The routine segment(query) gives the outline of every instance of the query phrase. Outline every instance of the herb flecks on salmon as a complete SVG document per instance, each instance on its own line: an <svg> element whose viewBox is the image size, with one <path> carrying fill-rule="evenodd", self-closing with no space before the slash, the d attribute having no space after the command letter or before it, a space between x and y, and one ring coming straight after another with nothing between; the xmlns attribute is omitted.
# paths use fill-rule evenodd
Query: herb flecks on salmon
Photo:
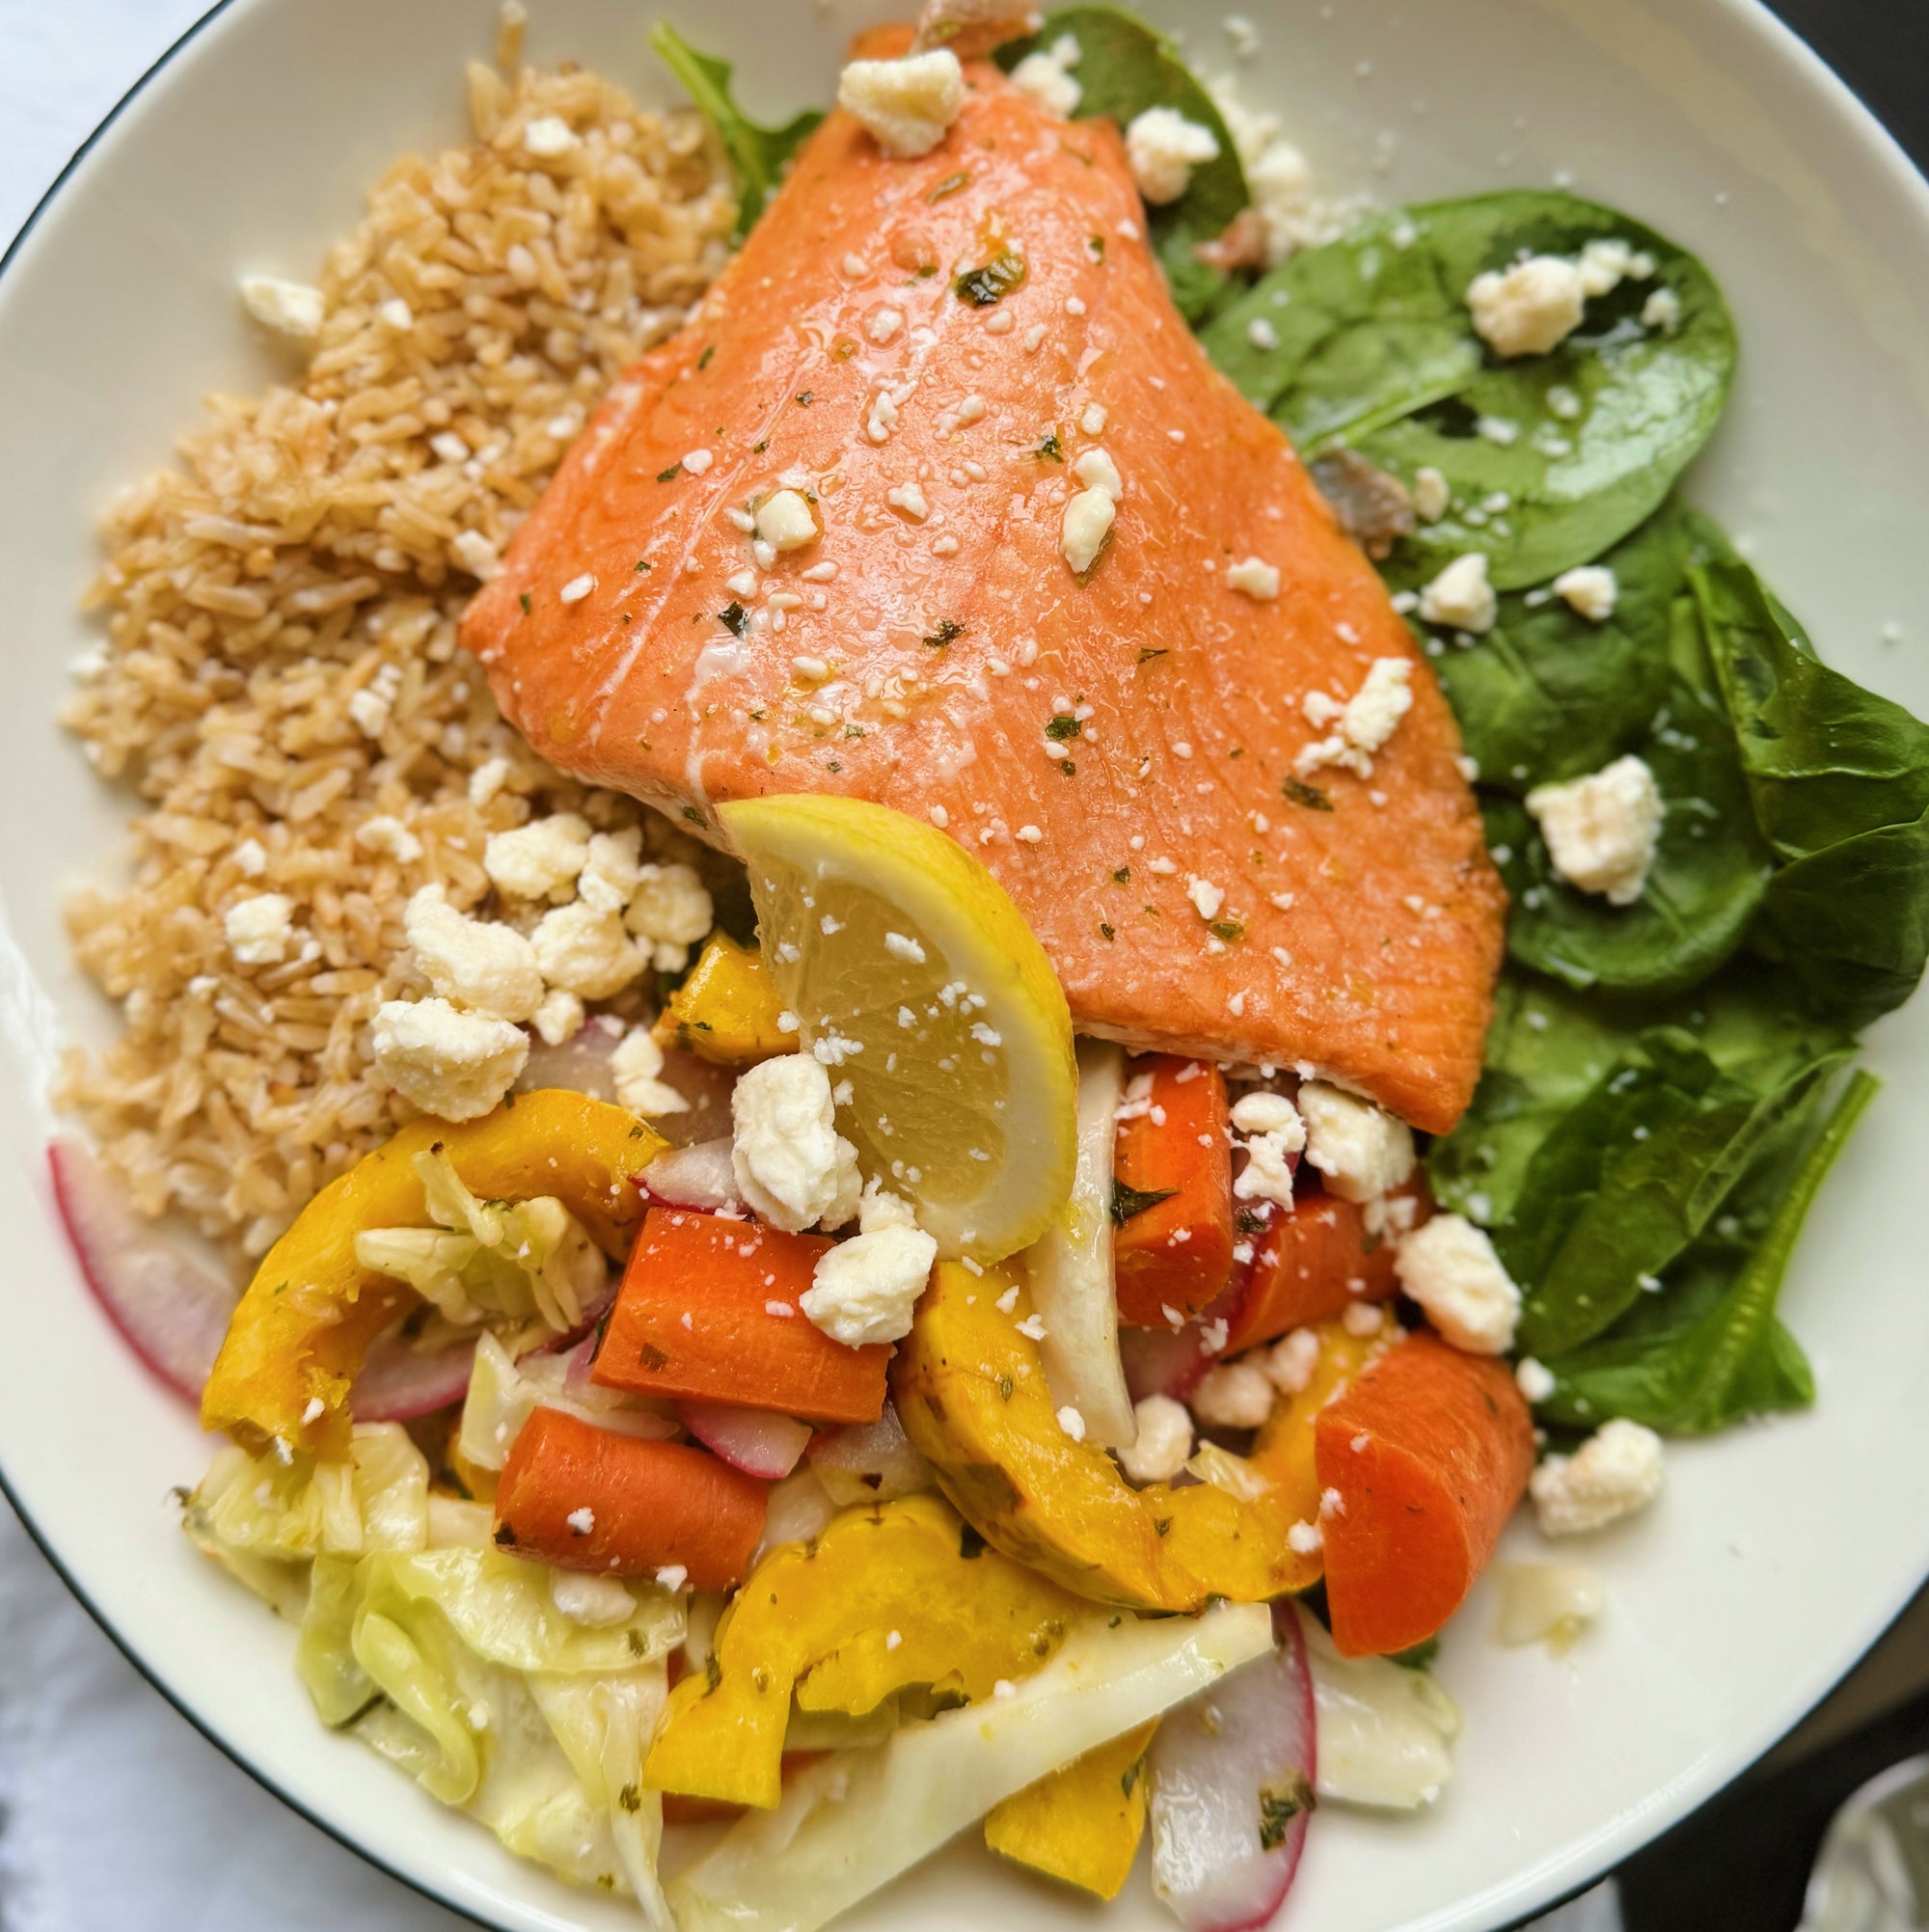
<svg viewBox="0 0 1929 1932"><path fill-rule="evenodd" d="M832 791L869 798L942 825L989 863L1046 943L1081 1030L1175 1051L1319 1067L1432 1131L1451 1128L1472 1095L1501 947L1503 905L1445 701L1373 571L1341 531L1284 437L1214 373L1167 296L1115 129L1094 122L1070 155L1060 124L986 64L972 64L963 118L926 157L890 158L845 114L831 114L689 328L615 384L470 612L464 627L505 712L538 751L566 770L678 810L776 791ZM1413 705L1363 772L1330 767L1305 785L1294 763L1321 736L1301 708L1310 693L1352 694L1383 657L1408 662ZM789 550L761 537L743 508L784 489L809 493L819 529ZM1067 564L1067 505L1097 489L1113 503L1101 555L1082 581ZM637 583L633 624L559 607L556 591L584 571ZM1144 915L1101 921L1102 896L1125 867L1144 889ZM1077 694L1076 768L1040 722ZM1229 559L1276 567L1276 597L1235 589ZM789 694L800 656L834 667L801 707ZM911 522L887 500L912 483L927 514ZM1041 460L1043 424L1063 461ZM663 566L635 580L643 552Z"/></svg>

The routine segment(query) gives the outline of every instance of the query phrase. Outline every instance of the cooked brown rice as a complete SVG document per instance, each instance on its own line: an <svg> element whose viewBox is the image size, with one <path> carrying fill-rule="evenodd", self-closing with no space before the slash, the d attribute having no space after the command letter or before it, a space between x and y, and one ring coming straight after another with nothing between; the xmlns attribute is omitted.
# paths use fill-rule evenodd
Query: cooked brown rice
<svg viewBox="0 0 1929 1932"><path fill-rule="evenodd" d="M618 87L582 70L503 72L475 64L468 73L473 143L394 168L319 278L326 315L302 379L255 398L214 397L210 422L183 442L180 463L124 494L105 523L106 564L88 601L106 615L107 641L67 716L99 774L138 789L130 888L83 893L68 915L79 959L125 1013L124 1032L104 1053L69 1053L58 1099L80 1112L143 1211L184 1211L237 1259L259 1254L304 1203L410 1111L372 1072L367 1025L381 1001L421 992L404 956L402 908L418 884L439 880L465 909L488 899L484 839L542 810L574 809L604 829L639 822L659 857L688 843L627 799L574 784L539 761L499 717L475 665L455 650L455 618L611 376L673 329L725 260L735 206L726 167L695 114L640 112ZM223 927L236 902L272 891L295 901L293 954L281 966L239 965Z"/></svg>

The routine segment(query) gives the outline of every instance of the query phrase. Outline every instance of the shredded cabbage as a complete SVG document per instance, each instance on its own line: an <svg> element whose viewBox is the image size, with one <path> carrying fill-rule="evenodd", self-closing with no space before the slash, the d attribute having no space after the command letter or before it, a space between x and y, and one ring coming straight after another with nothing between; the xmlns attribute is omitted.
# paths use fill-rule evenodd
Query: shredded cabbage
<svg viewBox="0 0 1929 1932"><path fill-rule="evenodd" d="M839 1753L801 1773L774 1810L746 1815L710 1852L669 1883L670 1899L684 1932L812 1932L927 1856L1003 1799L1082 1754L1160 1713L1272 1646L1270 1613L1265 1605L1221 1605L1197 1618L1090 1618L1075 1627L1050 1661L1000 1697L906 1727L880 1748Z"/></svg>
<svg viewBox="0 0 1929 1932"><path fill-rule="evenodd" d="M1454 1774L1451 1742L1461 1729L1457 1704L1426 1670L1403 1667L1385 1657L1344 1658L1317 1619L1301 1613L1315 1692L1318 1746L1317 1792L1320 1799L1408 1810L1432 1802Z"/></svg>
<svg viewBox="0 0 1929 1932"><path fill-rule="evenodd" d="M671 1931L654 1870L661 1827L661 1800L640 1786L640 1764L666 1692L665 1658L684 1638L683 1613L675 1596L650 1586L636 1592L635 1615L619 1624L584 1624L557 1608L552 1569L488 1549L455 1548L316 1560L296 1666L324 1723L348 1726L442 1801L475 1815L510 1849L576 1883L635 1893L654 1924Z"/></svg>
<svg viewBox="0 0 1929 1932"><path fill-rule="evenodd" d="M480 1201L464 1185L446 1153L424 1151L413 1157L435 1227L367 1229L355 1236L355 1256L363 1266L406 1282L452 1323L469 1328L487 1319L534 1325L557 1334L578 1327L608 1283L608 1264L584 1228L557 1198L542 1196L515 1204Z"/></svg>

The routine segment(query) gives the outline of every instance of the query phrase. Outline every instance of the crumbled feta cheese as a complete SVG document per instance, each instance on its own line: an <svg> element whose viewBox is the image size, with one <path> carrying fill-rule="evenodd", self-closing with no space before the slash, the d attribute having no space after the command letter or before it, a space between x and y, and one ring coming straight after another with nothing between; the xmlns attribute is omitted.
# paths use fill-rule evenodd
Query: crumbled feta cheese
<svg viewBox="0 0 1929 1932"><path fill-rule="evenodd" d="M1280 339L1277 330L1271 322L1263 316L1252 318L1246 328L1246 337L1250 345L1263 352L1270 352L1280 347Z"/></svg>
<svg viewBox="0 0 1929 1932"><path fill-rule="evenodd" d="M542 976L550 984L588 1000L609 998L638 978L648 962L625 933L621 914L580 902L553 908L537 924L530 939Z"/></svg>
<svg viewBox="0 0 1929 1932"><path fill-rule="evenodd" d="M874 312L866 325L866 335L874 344L883 345L889 342L903 327L904 317L899 310L886 306Z"/></svg>
<svg viewBox="0 0 1929 1932"><path fill-rule="evenodd" d="M622 912L640 884L640 828L632 825L615 832L595 832L588 842L584 862L576 882L579 900L599 911Z"/></svg>
<svg viewBox="0 0 1929 1932"><path fill-rule="evenodd" d="M591 1535L595 1526L594 1510L586 1505L567 1513L565 1521L574 1535L581 1537Z"/></svg>
<svg viewBox="0 0 1929 1932"><path fill-rule="evenodd" d="M1012 84L1032 96L1049 114L1068 121L1074 114L1082 96L1082 87L1059 61L1055 47L1049 50L1041 49L1025 56L1012 70L1009 77ZM1063 45L1072 37L1063 37L1059 44Z"/></svg>
<svg viewBox="0 0 1929 1932"><path fill-rule="evenodd" d="M1362 1338L1376 1335L1381 1331L1384 1321L1382 1310L1375 1304L1355 1300L1346 1307L1342 1317L1342 1324L1347 1333Z"/></svg>
<svg viewBox="0 0 1929 1932"><path fill-rule="evenodd" d="M1619 238L1598 238L1586 244L1579 259L1578 269L1585 296L1591 299L1609 293L1629 274L1633 254L1629 242Z"/></svg>
<svg viewBox="0 0 1929 1932"><path fill-rule="evenodd" d="M1165 1395L1151 1395L1134 1404L1135 1436L1133 1442L1117 1450L1118 1459L1128 1479L1141 1484L1170 1481L1180 1474L1192 1454L1194 1435L1192 1418L1182 1403Z"/></svg>
<svg viewBox="0 0 1929 1932"><path fill-rule="evenodd" d="M805 547L817 538L819 531L809 503L801 493L793 489L781 489L766 498L755 512L756 535L781 554Z"/></svg>
<svg viewBox="0 0 1929 1932"><path fill-rule="evenodd" d="M318 336L325 316L325 301L320 288L274 276L257 275L244 277L239 285L242 300L251 316L266 328L299 342L311 342Z"/></svg>
<svg viewBox="0 0 1929 1932"><path fill-rule="evenodd" d="M1465 293L1475 331L1503 358L1547 353L1558 345L1580 324L1587 295L1581 268L1571 259L1544 255L1532 257L1503 271L1488 271L1476 278Z"/></svg>
<svg viewBox="0 0 1929 1932"><path fill-rule="evenodd" d="M526 151L540 158L554 158L580 145L580 138L565 120L557 115L538 117L527 123L523 135L523 145Z"/></svg>
<svg viewBox="0 0 1929 1932"><path fill-rule="evenodd" d="M1582 565L1570 569L1554 579L1552 589L1581 615L1592 622L1604 622L1613 616L1617 604L1618 587L1617 576L1612 567L1601 565Z"/></svg>
<svg viewBox="0 0 1929 1932"><path fill-rule="evenodd" d="M1229 567L1224 575L1227 587L1262 603L1276 600L1280 589L1281 575L1279 569L1256 557L1249 556Z"/></svg>
<svg viewBox="0 0 1929 1932"><path fill-rule="evenodd" d="M568 897L586 860L590 827L575 813L557 813L532 820L522 828L491 834L485 845L483 867L494 885L513 897L531 900Z"/></svg>
<svg viewBox="0 0 1929 1932"><path fill-rule="evenodd" d="M414 326L413 313L407 302L399 298L389 298L378 305L376 313L378 318L384 326L394 333L405 333Z"/></svg>
<svg viewBox="0 0 1929 1932"><path fill-rule="evenodd" d="M682 862L643 864L626 917L627 927L651 948L653 962L660 971L679 970L687 960L687 948L707 937L715 918L712 898L693 868Z"/></svg>
<svg viewBox="0 0 1929 1932"><path fill-rule="evenodd" d="M1285 1209L1292 1206L1294 1171L1291 1156L1304 1147L1304 1128L1295 1112L1293 1129L1260 1132L1250 1136L1245 1143L1247 1159L1234 1184L1235 1197L1241 1200L1267 1200Z"/></svg>
<svg viewBox="0 0 1929 1932"><path fill-rule="evenodd" d="M1064 558L1075 575L1082 576L1092 568L1112 528L1116 513L1113 496L1100 488L1088 488L1071 497L1064 508L1061 530L1061 548Z"/></svg>
<svg viewBox="0 0 1929 1932"><path fill-rule="evenodd" d="M500 572L500 555L495 544L483 533L475 530L464 530L449 541L449 553L458 565L481 582L488 582Z"/></svg>
<svg viewBox="0 0 1929 1932"><path fill-rule="evenodd" d="M1641 313L1643 327L1671 335L1679 326L1682 315L1681 300L1672 289L1664 286L1656 289L1646 299Z"/></svg>
<svg viewBox="0 0 1929 1932"><path fill-rule="evenodd" d="M1562 783L1538 786L1524 801L1539 827L1554 866L1562 878L1581 890L1604 895L1613 906L1629 906L1641 899L1653 861L1666 810L1649 766L1638 756L1626 755L1592 775Z"/></svg>
<svg viewBox="0 0 1929 1932"><path fill-rule="evenodd" d="M246 966L278 965L285 960L292 931L290 919L294 902L286 895L270 892L242 899L230 908L224 918L224 930L231 950L237 963Z"/></svg>
<svg viewBox="0 0 1929 1932"><path fill-rule="evenodd" d="M1419 467L1414 474L1410 492L1415 513L1422 521L1429 523L1437 522L1446 515L1451 503L1451 489L1444 473L1431 465Z"/></svg>
<svg viewBox="0 0 1929 1932"><path fill-rule="evenodd" d="M866 426L869 439L876 444L882 444L887 440L899 419L898 406L888 391L881 391L872 403Z"/></svg>
<svg viewBox="0 0 1929 1932"><path fill-rule="evenodd" d="M915 1211L910 1202L884 1188L881 1178L874 1177L864 1186L857 1210L858 1231L867 1235L892 1228L911 1229L916 1226Z"/></svg>
<svg viewBox="0 0 1929 1932"><path fill-rule="evenodd" d="M820 1257L813 1271L813 1286L801 1296L799 1305L814 1325L836 1341L853 1347L898 1340L910 1332L916 1301L926 1286L937 1249L932 1237L913 1227L886 1226L844 1239Z"/></svg>
<svg viewBox="0 0 1929 1932"><path fill-rule="evenodd" d="M1292 1330L1265 1351L1263 1360L1263 1371L1279 1393L1286 1396L1298 1395L1309 1385L1319 1359L1321 1348L1319 1337L1315 1330L1303 1327Z"/></svg>
<svg viewBox="0 0 1929 1932"><path fill-rule="evenodd" d="M913 521L921 522L928 518L930 511L929 503L917 482L913 480L887 490L886 501L891 506L901 510Z"/></svg>
<svg viewBox="0 0 1929 1932"><path fill-rule="evenodd" d="M557 1610L576 1623L592 1628L611 1627L628 1622L636 1614L636 1599L616 1577L553 1567L550 1584L551 1593Z"/></svg>
<svg viewBox="0 0 1929 1932"><path fill-rule="evenodd" d="M421 857L422 849L420 839L395 816L384 814L371 817L357 827L353 835L356 844L366 850L391 857L400 863L411 863Z"/></svg>
<svg viewBox="0 0 1929 1932"><path fill-rule="evenodd" d="M1102 405L1095 401L1087 404L1080 418L1080 428L1086 435L1097 437L1103 435L1108 420L1108 410Z"/></svg>
<svg viewBox="0 0 1929 1932"><path fill-rule="evenodd" d="M1395 1270L1404 1292L1426 1311L1433 1326L1452 1346L1476 1354L1501 1354L1511 1347L1520 1308L1520 1292L1502 1265L1486 1232L1458 1214L1439 1213L1400 1241L1395 1256Z"/></svg>
<svg viewBox="0 0 1929 1932"><path fill-rule="evenodd" d="M1648 1428L1618 1417L1606 1424L1571 1456L1548 1456L1535 1471L1529 1484L1542 1534L1552 1537L1590 1533L1642 1510L1657 1497L1663 1484L1663 1444L1658 1434Z"/></svg>
<svg viewBox="0 0 1929 1932"><path fill-rule="evenodd" d="M1255 1429L1265 1422L1274 1404L1274 1389L1262 1369L1250 1360L1243 1359L1216 1365L1202 1377L1190 1396L1190 1406L1195 1417L1209 1427L1231 1429Z"/></svg>
<svg viewBox="0 0 1929 1932"><path fill-rule="evenodd" d="M789 1232L801 1232L838 1205L843 1150L851 1145L836 1133L829 1075L812 1054L801 1052L768 1059L745 1071L732 1090L733 1167L743 1198L765 1220Z"/></svg>
<svg viewBox="0 0 1929 1932"><path fill-rule="evenodd" d="M681 468L690 475L699 476L707 473L714 463L714 453L708 449L699 447L686 453L681 460Z"/></svg>
<svg viewBox="0 0 1929 1932"><path fill-rule="evenodd" d="M1375 659L1358 692L1343 704L1324 692L1310 692L1302 702L1302 712L1317 729L1335 722L1338 729L1305 747L1295 758L1295 770L1302 778L1329 765L1349 769L1365 779L1373 774L1372 753L1381 749L1412 704L1409 682L1412 668L1407 659Z"/></svg>
<svg viewBox="0 0 1929 1932"><path fill-rule="evenodd" d="M444 885L428 883L408 901L404 919L406 936L417 964L435 994L470 1010L516 1023L530 1020L543 999L544 982L531 942L511 927L474 919L448 905Z"/></svg>
<svg viewBox="0 0 1929 1932"><path fill-rule="evenodd" d="M1089 449L1080 454L1072 467L1077 480L1091 489L1100 491L1115 502L1122 497L1124 488L1121 475L1111 454L1103 449Z"/></svg>
<svg viewBox="0 0 1929 1932"><path fill-rule="evenodd" d="M557 989L548 992L532 1017L531 1025L547 1046L557 1047L574 1037L584 1024L584 1009L583 1001L575 994Z"/></svg>
<svg viewBox="0 0 1929 1932"><path fill-rule="evenodd" d="M1488 579L1488 559L1483 552L1470 552L1453 560L1422 590L1419 610L1422 619L1480 636L1493 627L1498 615L1497 596Z"/></svg>
<svg viewBox="0 0 1929 1932"><path fill-rule="evenodd" d="M1538 1359L1529 1356L1521 1359L1516 1366L1515 1374L1516 1383L1524 1399L1533 1403L1543 1401L1553 1394L1557 1385L1555 1375Z"/></svg>
<svg viewBox="0 0 1929 1932"><path fill-rule="evenodd" d="M610 1068L616 1101L621 1106L646 1119L689 1111L689 1102L681 1092L660 1079L665 1062L664 1050L647 1026L638 1025L629 1030L611 1055Z"/></svg>
<svg viewBox="0 0 1929 1932"><path fill-rule="evenodd" d="M1148 205L1164 205L1181 199L1187 190L1195 168L1218 157L1219 142L1209 128L1189 121L1172 106L1156 106L1145 109L1128 123L1126 130L1127 154L1135 184Z"/></svg>
<svg viewBox="0 0 1929 1932"><path fill-rule="evenodd" d="M259 840L251 836L234 847L231 856L236 867L245 877L254 878L265 871L267 863L266 852Z"/></svg>
<svg viewBox="0 0 1929 1932"><path fill-rule="evenodd" d="M1307 1133L1306 1159L1323 1175L1330 1192L1361 1204L1406 1183L1416 1162L1411 1132L1404 1123L1369 1102L1320 1080L1302 1083L1295 1100Z"/></svg>
<svg viewBox="0 0 1929 1932"><path fill-rule="evenodd" d="M839 81L838 103L869 132L888 154L908 158L923 155L937 145L963 110L964 88L961 65L955 53L941 49L889 61L858 60L846 65Z"/></svg>
<svg viewBox="0 0 1929 1932"><path fill-rule="evenodd" d="M1186 896L1201 918L1209 922L1216 918L1223 905L1225 896L1223 889L1210 881L1195 876L1189 876L1186 890Z"/></svg>
<svg viewBox="0 0 1929 1932"><path fill-rule="evenodd" d="M1289 1527L1287 1537L1290 1548L1299 1555L1314 1555L1323 1547L1323 1533L1318 1524L1308 1521L1296 1521Z"/></svg>
<svg viewBox="0 0 1929 1932"><path fill-rule="evenodd" d="M1303 1124L1297 1110L1291 1100L1280 1094L1264 1091L1256 1091L1242 1095L1233 1105L1230 1115L1232 1126L1241 1133L1298 1132L1303 1136Z"/></svg>
<svg viewBox="0 0 1929 1932"><path fill-rule="evenodd" d="M378 1009L370 1031L375 1069L392 1087L423 1112L455 1124L489 1113L501 1101L524 1067L530 1047L527 1036L517 1025L483 1015L462 1013L442 997L410 1002L389 1001Z"/></svg>
<svg viewBox="0 0 1929 1932"><path fill-rule="evenodd" d="M478 809L487 805L503 789L510 776L510 767L507 759L497 755L472 771L468 786L468 796L470 803Z"/></svg>

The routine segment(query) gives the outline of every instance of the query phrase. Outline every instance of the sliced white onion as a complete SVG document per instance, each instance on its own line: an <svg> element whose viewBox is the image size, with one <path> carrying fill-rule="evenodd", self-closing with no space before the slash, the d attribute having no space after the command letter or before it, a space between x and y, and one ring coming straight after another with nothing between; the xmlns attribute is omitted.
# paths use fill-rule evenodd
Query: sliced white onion
<svg viewBox="0 0 1929 1932"><path fill-rule="evenodd" d="M1283 1902L1297 1866L1313 1801L1317 1758L1312 1681L1298 1618L1289 1603L1275 1609L1276 1649L1231 1673L1165 1717L1154 1741L1149 1759L1155 1891L1189 1932L1243 1932L1267 1922Z"/></svg>
<svg viewBox="0 0 1929 1932"><path fill-rule="evenodd" d="M1461 1725L1454 1700L1426 1672L1403 1667L1383 1656L1344 1658L1316 1619L1300 1614L1313 1681L1319 1741L1317 1790L1321 1799L1410 1811L1434 1800L1454 1773L1451 1744Z"/></svg>
<svg viewBox="0 0 1929 1932"><path fill-rule="evenodd" d="M150 1372L188 1401L198 1402L238 1299L229 1281L180 1254L127 1204L124 1188L110 1179L87 1146L63 1136L50 1143L48 1156L55 1199L86 1283L117 1329Z"/></svg>
<svg viewBox="0 0 1929 1932"><path fill-rule="evenodd" d="M740 1211L743 1207L734 1172L731 1139L728 1135L691 1145L675 1147L659 1156L640 1175L639 1184L650 1200L673 1208L709 1212L723 1211Z"/></svg>
<svg viewBox="0 0 1929 1932"><path fill-rule="evenodd" d="M1107 1043L1081 1040L1077 1048L1076 1161L1072 1195L1051 1229L1023 1256L1033 1305L1046 1331L1039 1349L1055 1405L1073 1406L1082 1420L1086 1438L1107 1447L1129 1447L1136 1434L1132 1401L1122 1367L1113 1267L1113 1153L1125 1079L1124 1050Z"/></svg>
<svg viewBox="0 0 1929 1932"><path fill-rule="evenodd" d="M937 1487L935 1471L909 1441L893 1405L887 1401L878 1422L821 1430L812 1438L808 1451L810 1461L832 1499L841 1506L887 1501L899 1495Z"/></svg>
<svg viewBox="0 0 1929 1932"><path fill-rule="evenodd" d="M807 1541L819 1536L837 1512L837 1507L813 1468L805 1465L773 1486L769 1493L765 1530L751 1560L752 1568L772 1549L784 1542Z"/></svg>
<svg viewBox="0 0 1929 1932"><path fill-rule="evenodd" d="M677 1414L690 1433L732 1468L773 1483L788 1476L797 1465L810 1440L811 1427L788 1416L713 1401L684 1401L676 1403Z"/></svg>
<svg viewBox="0 0 1929 1932"><path fill-rule="evenodd" d="M557 1087L614 1103L616 1097L611 1059L629 1028L609 1014L591 1017L570 1039L553 1048L532 1035L528 1059L515 1086L518 1093ZM690 1105L686 1112L651 1117L650 1126L675 1148L695 1143L728 1132L730 1122L729 1096L736 1076L731 1070L716 1067L682 1049L666 1049L660 1078L684 1096Z"/></svg>

